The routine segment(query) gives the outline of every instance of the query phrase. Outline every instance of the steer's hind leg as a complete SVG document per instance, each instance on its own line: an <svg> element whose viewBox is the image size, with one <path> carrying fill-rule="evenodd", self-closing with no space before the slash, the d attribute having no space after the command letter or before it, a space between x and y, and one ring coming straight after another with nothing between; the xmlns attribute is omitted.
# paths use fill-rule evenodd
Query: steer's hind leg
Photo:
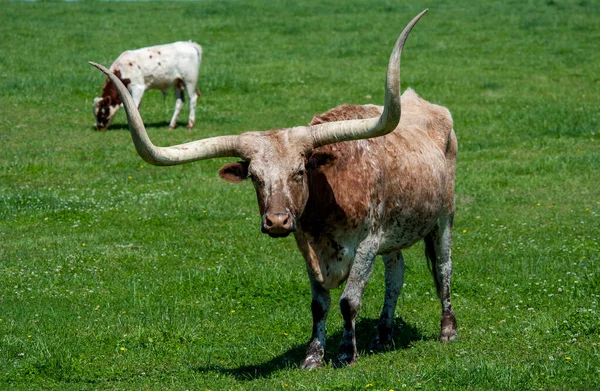
<svg viewBox="0 0 600 391"><path fill-rule="evenodd" d="M329 291L322 287L320 283L316 280L309 271L309 276L311 284L312 301L311 306L313 322L312 334L311 341L307 349L306 356L301 365L302 369L314 369L320 367L323 363L325 349L326 321L330 306L330 296Z"/></svg>
<svg viewBox="0 0 600 391"><path fill-rule="evenodd" d="M382 256L385 267L385 294L384 303L377 328L376 336L372 342L370 350L375 351L380 351L393 342L393 338L394 314L398 298L403 285L405 265L401 251Z"/></svg>
<svg viewBox="0 0 600 391"><path fill-rule="evenodd" d="M452 234L452 225L453 215L440 218L437 226L424 238L425 246L425 254L431 265L431 271L436 287L437 293L442 305L442 311L440 341L447 342L456 338L457 332L456 319L452 309L450 294L450 288L452 273L452 260L450 247Z"/></svg>
<svg viewBox="0 0 600 391"><path fill-rule="evenodd" d="M184 103L184 85L181 80L177 80L174 85L175 99L175 106L173 115L169 125L169 130L173 130L176 127L178 118Z"/></svg>

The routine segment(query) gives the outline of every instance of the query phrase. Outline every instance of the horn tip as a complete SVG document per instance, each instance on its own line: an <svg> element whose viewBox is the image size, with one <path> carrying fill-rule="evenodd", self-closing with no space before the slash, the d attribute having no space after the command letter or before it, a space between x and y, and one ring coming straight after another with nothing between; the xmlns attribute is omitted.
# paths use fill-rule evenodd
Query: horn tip
<svg viewBox="0 0 600 391"><path fill-rule="evenodd" d="M101 71L106 74L108 74L108 69L106 68L102 65L101 64L90 61L88 61L88 63Z"/></svg>

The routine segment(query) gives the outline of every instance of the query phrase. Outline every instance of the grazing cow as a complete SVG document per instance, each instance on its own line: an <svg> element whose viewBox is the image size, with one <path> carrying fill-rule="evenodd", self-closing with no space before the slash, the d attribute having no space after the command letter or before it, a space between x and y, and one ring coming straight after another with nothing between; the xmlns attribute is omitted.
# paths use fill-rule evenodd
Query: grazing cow
<svg viewBox="0 0 600 391"><path fill-rule="evenodd" d="M144 93L147 89L159 89L165 94L170 87L174 87L176 100L174 112L168 128L173 129L176 125L179 114L183 106L185 89L189 97L190 111L187 129L193 128L195 121L195 109L200 92L197 88L198 73L202 58L202 48L198 43L190 42L178 42L133 50L123 52L111 65L110 70L117 76L130 92L138 109ZM110 124L115 114L122 105L122 101L113 82L108 78L103 87L102 97L95 97L94 102L94 114L96 118L96 129L105 130Z"/></svg>
<svg viewBox="0 0 600 391"><path fill-rule="evenodd" d="M454 209L454 189L457 146L451 115L446 108L429 103L409 89L400 97L400 55L406 38L425 10L409 23L396 42L388 65L384 107L371 105L343 105L316 116L308 126L300 126L287 129L208 138L170 147L155 147L149 139L136 106L120 83L116 83L125 103L134 144L142 158L153 165L173 165L217 157L239 157L242 161L226 164L218 172L224 180L236 183L250 177L255 187L260 211L262 232L274 237L284 237L292 233L305 260L312 293L313 334L302 367L310 370L323 365L325 346L325 322L330 306L330 291L347 281L340 300L344 325L338 358L341 363L354 363L358 355L355 340L355 320L360 308L363 293L372 271L375 257L381 254L385 267L385 298L372 348L379 350L392 342L394 312L404 278L404 261L401 250L422 239L442 308L440 341L450 341L457 335L455 318L450 301L451 259L450 247ZM115 81L116 77L100 65L92 63Z"/></svg>

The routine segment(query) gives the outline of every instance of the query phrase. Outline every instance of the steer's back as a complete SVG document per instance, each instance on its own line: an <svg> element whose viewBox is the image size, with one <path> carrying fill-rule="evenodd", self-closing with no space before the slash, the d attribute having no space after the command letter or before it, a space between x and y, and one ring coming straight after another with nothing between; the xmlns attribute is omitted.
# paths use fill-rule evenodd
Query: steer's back
<svg viewBox="0 0 600 391"><path fill-rule="evenodd" d="M430 103L422 99L413 91L409 89L402 95L402 112L401 123L395 131L385 137L333 144L317 149L313 155L314 160L323 159L327 162L309 171L310 197L301 222L301 229L313 237L327 236L329 241L342 246L360 242L369 235L378 239L379 253L384 253L410 246L430 231L441 214L452 212L454 207L453 192L455 164L457 145L452 126L452 119L447 109ZM369 105L363 106L343 105L313 118L312 124L350 119L367 118L379 116L383 107Z"/></svg>

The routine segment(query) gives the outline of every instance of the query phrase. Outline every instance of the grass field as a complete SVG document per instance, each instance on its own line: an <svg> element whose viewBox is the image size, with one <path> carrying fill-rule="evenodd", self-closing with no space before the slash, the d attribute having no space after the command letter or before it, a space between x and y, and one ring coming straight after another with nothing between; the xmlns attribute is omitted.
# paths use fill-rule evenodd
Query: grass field
<svg viewBox="0 0 600 391"><path fill-rule="evenodd" d="M595 390L600 388L600 72L600 3L591 0L371 1L261 1L10 3L0 4L0 390L403 390ZM383 267L379 261L366 293L358 323L360 358L356 366L335 369L332 363L312 373L297 369L311 332L310 291L303 261L292 238L273 240L261 234L252 184L230 185L215 174L226 158L167 168L150 167L136 155L121 111L108 132L93 131L92 102L105 80L87 61L109 65L123 50L178 40L195 39L204 49L196 129L185 131L186 108L175 131L166 130L173 109L173 94L146 93L141 113L157 145L174 144L209 136L306 124L315 114L342 103L382 103L386 63L395 39L408 21L425 7L431 10L414 29L403 56L401 82L429 100L450 108L460 146L456 188L453 299L461 339L444 346L437 341L440 308L420 243L404 253L407 261L406 285L397 308L396 347L380 355L367 352L383 298ZM329 319L327 359L334 360L343 325L338 307L333 304Z"/></svg>

